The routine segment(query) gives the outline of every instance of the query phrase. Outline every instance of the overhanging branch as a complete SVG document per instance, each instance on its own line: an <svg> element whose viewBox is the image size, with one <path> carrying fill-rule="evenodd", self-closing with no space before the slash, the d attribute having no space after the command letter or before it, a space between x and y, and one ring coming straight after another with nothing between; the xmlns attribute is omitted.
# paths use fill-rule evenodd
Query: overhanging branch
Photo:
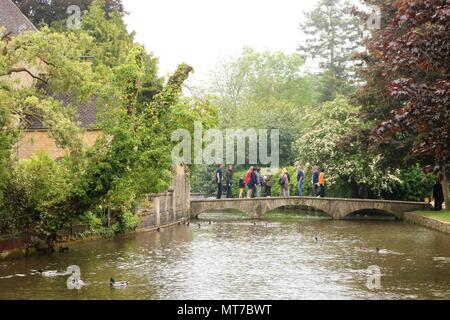
<svg viewBox="0 0 450 320"><path fill-rule="evenodd" d="M10 75L14 73L18 73L25 72L31 76L31 77L35 79L44 82L46 85L48 82L46 80L40 77L35 75L30 71L28 69L21 67L23 68L11 68L6 74L6 75Z"/></svg>

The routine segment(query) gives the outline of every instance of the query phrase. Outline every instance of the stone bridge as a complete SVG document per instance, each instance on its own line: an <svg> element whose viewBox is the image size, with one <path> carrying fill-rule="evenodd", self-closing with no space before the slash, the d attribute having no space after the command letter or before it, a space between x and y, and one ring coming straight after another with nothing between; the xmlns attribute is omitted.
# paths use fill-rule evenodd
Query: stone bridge
<svg viewBox="0 0 450 320"><path fill-rule="evenodd" d="M369 210L377 212L381 212L393 215L398 219L403 220L403 213L412 211L429 209L429 205L424 203L396 201L359 199L324 198L306 197L280 197L278 198L233 199L223 199L219 200L213 199L195 199L191 198L190 205L191 217L196 218L202 213L214 209L234 209L248 214L250 218L259 219L267 212L286 206L306 206L323 212L327 214L333 219L338 220L343 219L351 214L364 210Z"/></svg>

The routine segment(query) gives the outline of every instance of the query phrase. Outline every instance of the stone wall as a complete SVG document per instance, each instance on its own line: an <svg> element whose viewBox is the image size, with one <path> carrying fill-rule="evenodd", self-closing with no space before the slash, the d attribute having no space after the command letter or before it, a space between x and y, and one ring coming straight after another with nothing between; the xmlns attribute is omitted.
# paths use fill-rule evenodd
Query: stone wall
<svg viewBox="0 0 450 320"><path fill-rule="evenodd" d="M147 196L144 207L138 212L141 222L137 230L138 231L146 231L172 225L179 222L189 219L190 203L190 191L188 175L184 167L180 166L176 167L176 174L168 191L160 194L152 194Z"/></svg>
<svg viewBox="0 0 450 320"><path fill-rule="evenodd" d="M419 225L436 230L442 232L450 234L450 223L448 223L440 221L414 213L405 213L404 216L404 220L411 223Z"/></svg>

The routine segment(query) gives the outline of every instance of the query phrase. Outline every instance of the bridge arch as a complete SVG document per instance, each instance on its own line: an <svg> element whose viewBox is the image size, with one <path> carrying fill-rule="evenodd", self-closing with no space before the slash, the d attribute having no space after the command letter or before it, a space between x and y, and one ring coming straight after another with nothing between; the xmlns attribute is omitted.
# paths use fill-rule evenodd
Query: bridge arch
<svg viewBox="0 0 450 320"><path fill-rule="evenodd" d="M269 206L263 213L262 211L262 215L264 215L271 212L287 207L295 207L312 209L313 211L321 214L330 218L331 219L333 219L333 215L330 213L326 211L325 211L317 206L308 205L288 204L284 204L284 205L275 206L277 205L272 206Z"/></svg>
<svg viewBox="0 0 450 320"><path fill-rule="evenodd" d="M351 219L351 217L354 217L360 214L364 214L366 216L381 217L385 216L386 217L393 217L397 220L402 220L403 216L401 213L397 213L392 211L388 209L370 208L363 208L365 209L360 209L350 212L349 212L344 215L343 214L343 219Z"/></svg>

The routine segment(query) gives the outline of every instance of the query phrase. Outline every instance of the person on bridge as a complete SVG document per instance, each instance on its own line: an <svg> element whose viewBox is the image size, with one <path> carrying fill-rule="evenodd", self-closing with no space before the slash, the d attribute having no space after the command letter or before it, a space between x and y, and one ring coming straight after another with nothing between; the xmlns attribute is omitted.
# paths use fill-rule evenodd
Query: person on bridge
<svg viewBox="0 0 450 320"><path fill-rule="evenodd" d="M226 177L227 195L227 199L233 198L232 197L232 192L233 174L233 166L231 165L229 165L226 172Z"/></svg>
<svg viewBox="0 0 450 320"><path fill-rule="evenodd" d="M243 176L241 176L239 182L239 198L241 199L243 198L243 194L245 189L245 181Z"/></svg>
<svg viewBox="0 0 450 320"><path fill-rule="evenodd" d="M298 196L300 196L300 198L303 194L303 186L305 175L305 174L301 165L298 165L297 169L297 173L298 191Z"/></svg>
<svg viewBox="0 0 450 320"><path fill-rule="evenodd" d="M254 179L252 182L252 177L254 174L254 167L252 166L251 165L248 171L247 170L245 182L248 188L247 194L247 198L252 198L254 186Z"/></svg>
<svg viewBox="0 0 450 320"><path fill-rule="evenodd" d="M255 171L256 179L256 197L261 197L262 183L263 182L262 179L261 170L258 166Z"/></svg>
<svg viewBox="0 0 450 320"><path fill-rule="evenodd" d="M272 183L273 178L271 174L269 174L265 179L265 196L267 197L271 197L271 190L273 182Z"/></svg>
<svg viewBox="0 0 450 320"><path fill-rule="evenodd" d="M443 175L438 175L435 185L433 186L432 199L433 201L434 199L434 205L435 211L440 211L442 210L442 206L444 202L444 197L442 183L443 179Z"/></svg>
<svg viewBox="0 0 450 320"><path fill-rule="evenodd" d="M283 169L282 174L280 178L281 196L284 197L289 197L289 184L288 171L285 167L285 169Z"/></svg>
<svg viewBox="0 0 450 320"><path fill-rule="evenodd" d="M321 169L321 171L319 175L319 186L320 188L319 197L324 198L325 196L325 182L326 184L325 175L325 169Z"/></svg>
<svg viewBox="0 0 450 320"><path fill-rule="evenodd" d="M313 196L316 197L319 195L319 191L318 193L319 187L319 172L317 167L313 167L312 174L312 178L313 192Z"/></svg>
<svg viewBox="0 0 450 320"><path fill-rule="evenodd" d="M216 177L217 189L217 199L221 199L223 190L223 164L220 164L217 169L215 179Z"/></svg>
<svg viewBox="0 0 450 320"><path fill-rule="evenodd" d="M257 172L255 168L254 168L251 174L251 178L250 183L252 190L252 197L253 199L256 195L257 189L256 191L257 181Z"/></svg>

